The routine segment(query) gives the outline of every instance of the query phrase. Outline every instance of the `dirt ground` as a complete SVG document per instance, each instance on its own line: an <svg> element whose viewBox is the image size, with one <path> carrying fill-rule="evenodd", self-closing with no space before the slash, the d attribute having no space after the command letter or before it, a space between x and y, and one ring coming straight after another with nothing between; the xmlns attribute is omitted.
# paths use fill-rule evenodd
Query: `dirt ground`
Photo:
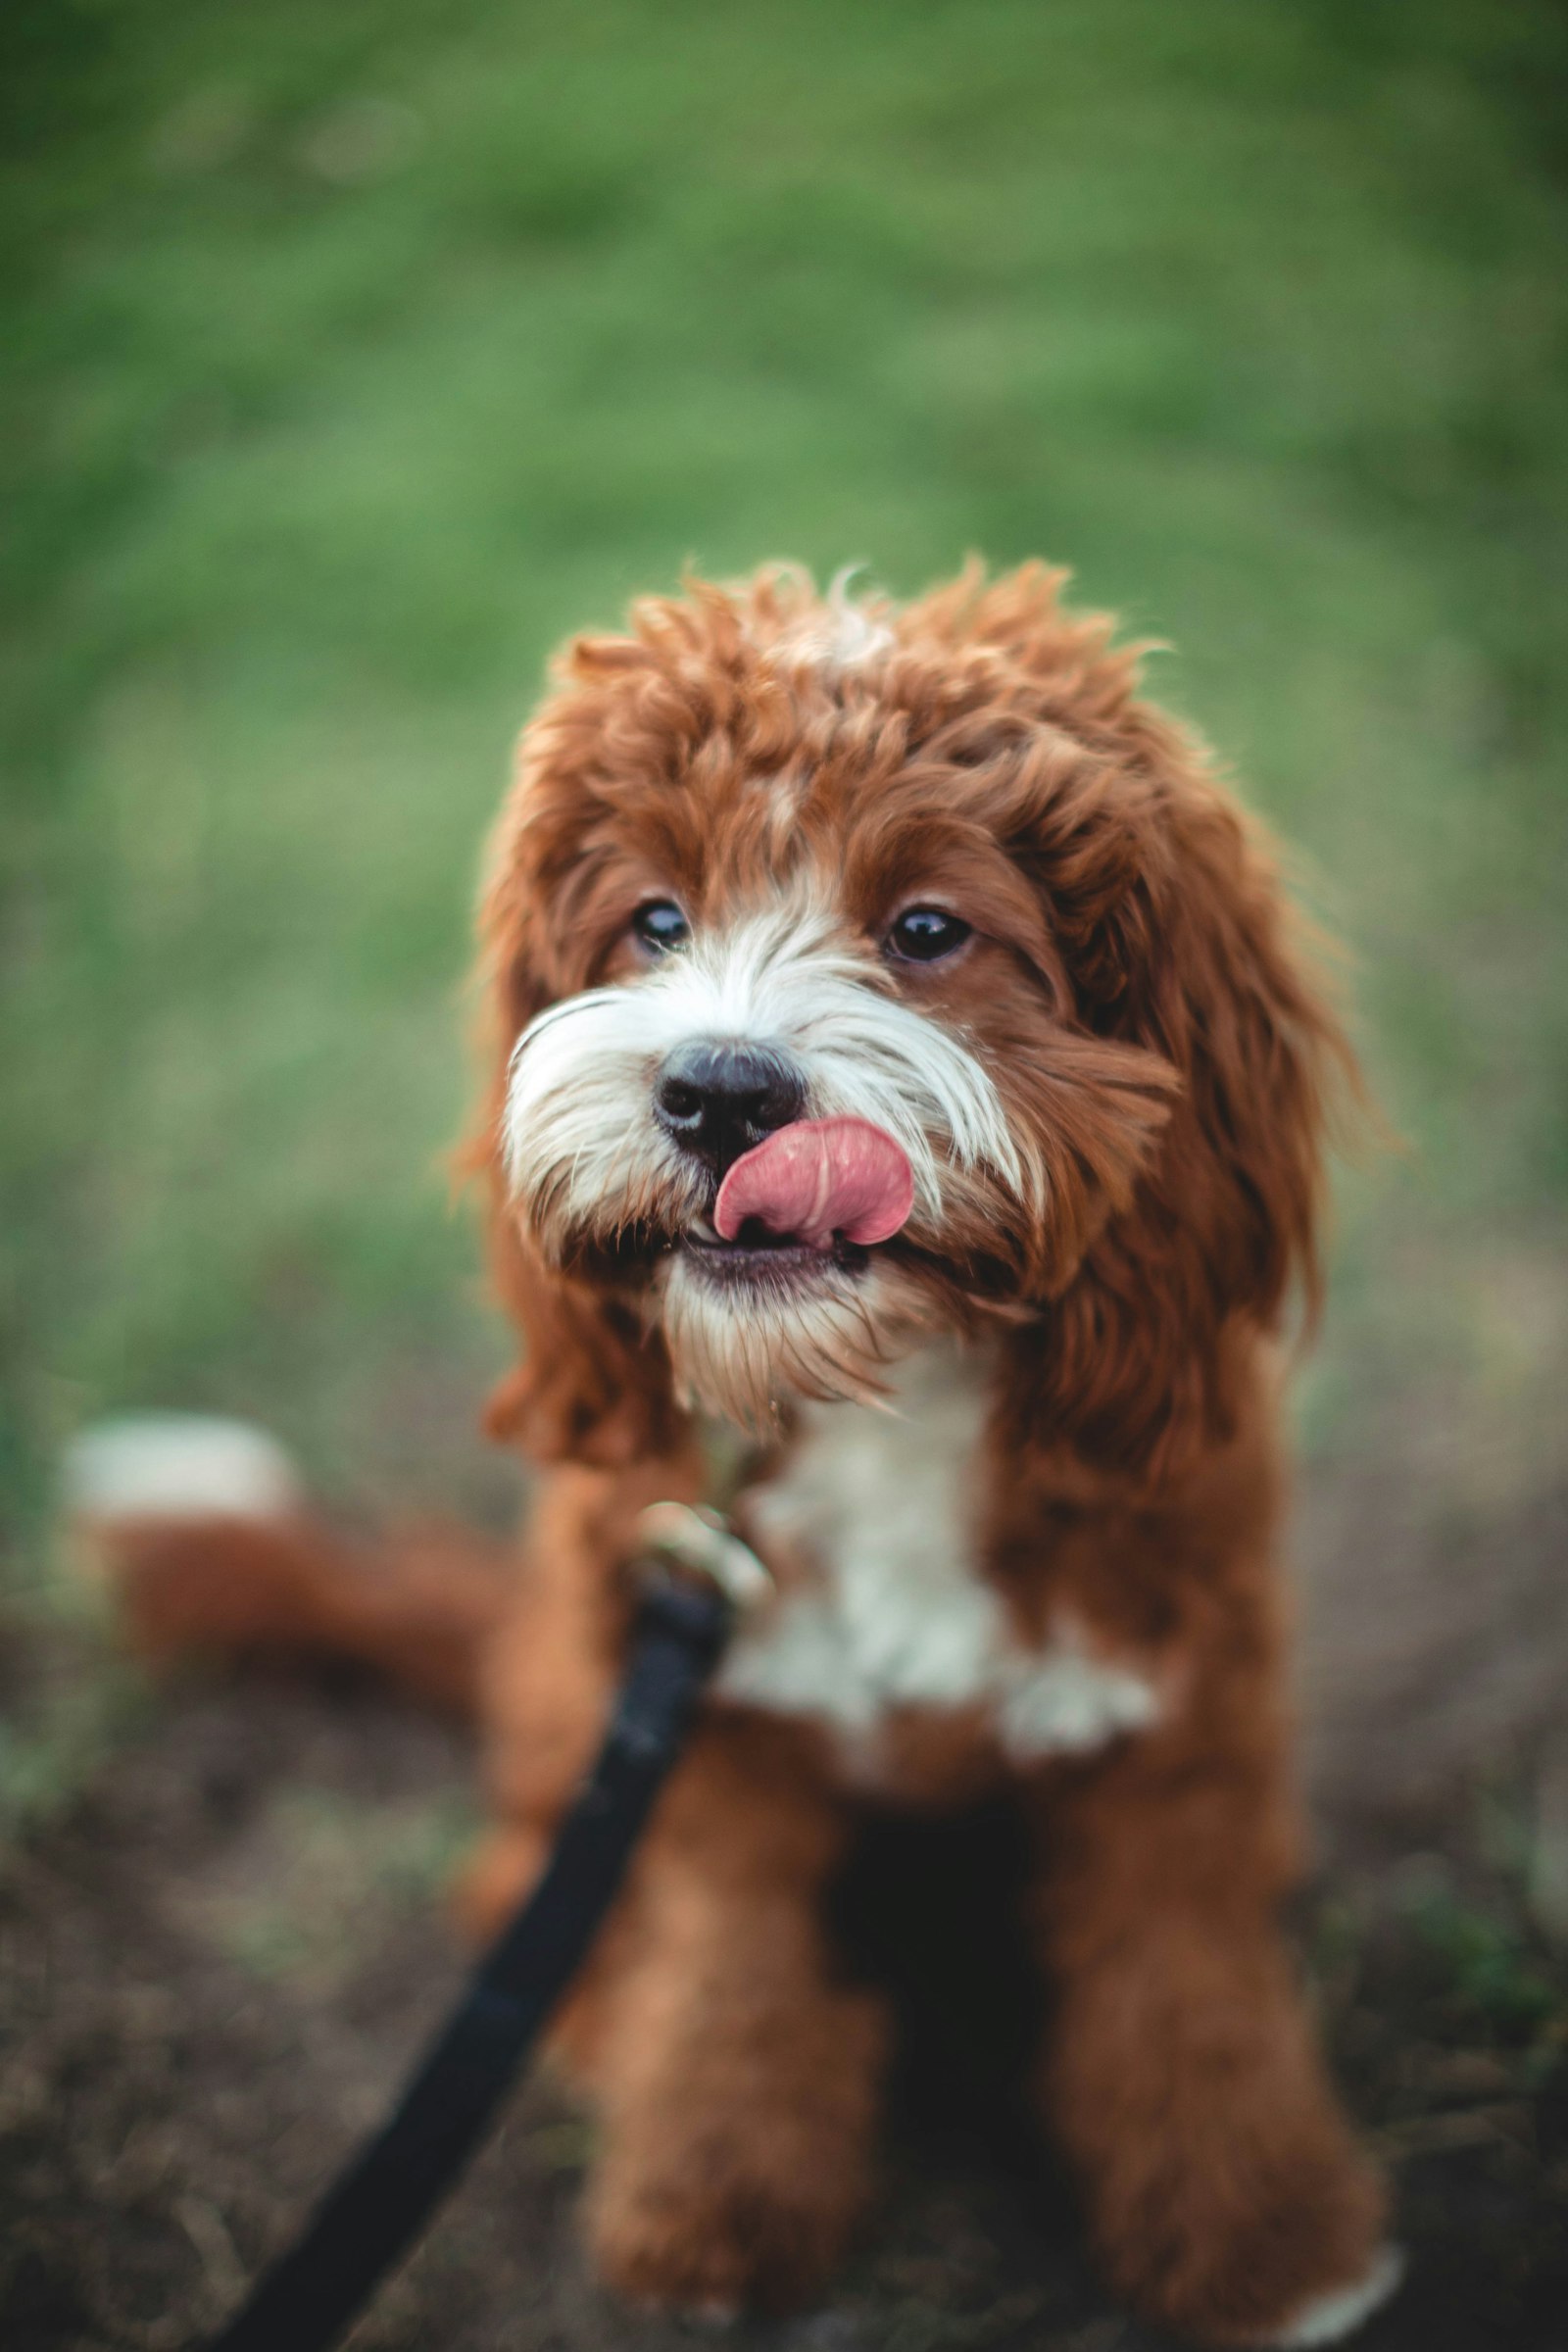
<svg viewBox="0 0 1568 2352"><path fill-rule="evenodd" d="M253 1678L186 1686L160 1699L71 1811L10 1857L1 1888L0 2342L7 2352L173 2352L214 2328L262 2258L281 2245L342 2153L370 2124L458 1983L463 1963L443 1918L438 1888L471 1827L471 1758L464 1739L368 1690ZM1568 2343L1568 2072L1562 1976L1510 1917L1501 1883L1434 1889L1411 1864L1318 1891L1302 1908L1301 1931L1342 2080L1397 2175L1409 2284L1364 2338L1368 2352L1561 2352ZM732 2331L736 2352L1132 2352L1156 2340L1115 2314L1088 2274L1065 2191L1008 2108L1020 2053L1014 2005L961 2001L954 1955L925 1935L926 1974L903 1985L907 2053L889 2135L885 2190L869 2230L825 2306L792 2322ZM586 2278L572 2229L589 2130L555 2088L536 2080L354 2341L441 2352L660 2352L692 2332L617 2310ZM961 1920L966 1943L1008 1950L983 1919L1004 1881L1005 1825L981 1822L923 1846L894 1835L869 1859L882 1960L912 1943L899 1929L919 1879L925 1917ZM845 1921L865 1964L878 1964L863 1922Z"/></svg>

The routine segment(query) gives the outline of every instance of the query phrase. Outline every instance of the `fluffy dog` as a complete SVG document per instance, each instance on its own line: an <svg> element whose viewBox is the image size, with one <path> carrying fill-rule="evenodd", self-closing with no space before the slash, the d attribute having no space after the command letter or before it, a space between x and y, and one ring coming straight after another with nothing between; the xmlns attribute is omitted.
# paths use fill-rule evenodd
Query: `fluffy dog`
<svg viewBox="0 0 1568 2352"><path fill-rule="evenodd" d="M558 2038L604 2125L587 2224L603 2274L627 2296L707 2311L796 2302L821 2285L865 2199L888 2025L878 1996L837 1974L821 1899L868 1809L942 1810L1009 1789L1035 1853L1028 1921L1050 2005L1033 2089L1074 2168L1106 2278L1137 2309L1208 2344L1316 2345L1349 2332L1393 2284L1382 2191L1327 2086L1274 1914L1298 1863L1282 1678L1279 1325L1294 1292L1313 1297L1324 1118L1351 1057L1286 906L1272 854L1185 733L1137 695L1136 656L1060 603L1060 576L1034 565L990 584L974 571L906 607L815 591L789 568L635 607L627 633L573 642L530 728L492 848L480 920L494 1069L473 1157L487 1176L498 1285L525 1353L491 1404L491 1428L545 1466L519 1573L505 1579L454 1538L361 1560L310 1519L255 1444L194 1433L159 1465L146 1439L87 1469L87 1499L148 1645L327 1642L482 1708L497 1824L465 1887L474 1927L496 1924L526 1886L597 1739L624 1641L635 1516L654 1497L701 1498L720 1454L739 1472L735 1521L775 1572L777 1603L741 1631Z"/></svg>

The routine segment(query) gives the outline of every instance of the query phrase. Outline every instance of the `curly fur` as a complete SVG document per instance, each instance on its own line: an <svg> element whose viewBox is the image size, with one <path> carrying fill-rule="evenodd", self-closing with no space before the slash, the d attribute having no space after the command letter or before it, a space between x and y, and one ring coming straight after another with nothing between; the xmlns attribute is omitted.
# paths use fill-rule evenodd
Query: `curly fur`
<svg viewBox="0 0 1568 2352"><path fill-rule="evenodd" d="M488 1925L526 1883L597 1734L626 1623L621 1569L641 1503L705 1489L704 1408L751 1434L739 1514L780 1579L780 1608L734 1658L561 2034L605 2122L588 2230L607 2276L629 2295L707 2309L800 2300L823 2278L864 2200L887 2024L878 1997L837 1980L820 1901L865 1801L936 1809L1010 1788L1035 1840L1029 1922L1052 1998L1035 2085L1042 2114L1074 2163L1106 2274L1139 2309L1210 2344L1319 2341L1356 2323L1396 2274L1379 2248L1385 2197L1331 2097L1273 1917L1299 1848L1288 1758L1277 1547L1283 1503L1276 1338L1293 1297L1315 1299L1325 1123L1354 1065L1270 846L1187 733L1139 697L1136 653L1061 604L1061 575L1033 564L991 582L977 568L909 606L817 593L789 567L635 606L626 632L573 641L529 729L490 850L480 920L490 1076L470 1160L487 1178L496 1281L523 1345L490 1423L547 1465L521 1581L477 1645L498 1827L466 1885L470 1918ZM724 1287L692 1240L712 1181L657 1124L650 1093L664 1054L692 1036L761 1043L793 1059L809 1113L867 1117L901 1140L916 1175L909 1226L869 1257ZM163 1642L202 1627L187 1524L131 1549L130 1594ZM885 945L901 909L934 901L973 927L950 962L900 965ZM693 927L686 954L651 962L631 924L650 899L677 900ZM355 1646L354 1610L341 1601L299 1628ZM396 1565L386 1568L371 1647L390 1658ZM406 1583L411 1623L433 1624L426 1574ZM346 1570L322 1540L319 1580L341 1592ZM280 1639L289 1601L250 1615Z"/></svg>

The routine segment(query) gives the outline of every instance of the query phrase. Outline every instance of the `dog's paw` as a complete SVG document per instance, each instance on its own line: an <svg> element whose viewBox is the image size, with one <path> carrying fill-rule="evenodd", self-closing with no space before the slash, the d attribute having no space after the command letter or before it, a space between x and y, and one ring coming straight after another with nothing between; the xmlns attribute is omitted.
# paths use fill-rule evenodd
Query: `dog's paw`
<svg viewBox="0 0 1568 2352"><path fill-rule="evenodd" d="M1352 2335L1395 2294L1403 2277L1405 2266L1402 2250L1393 2245L1382 2246L1365 2276L1340 2288L1316 2296L1298 2310L1282 2329L1266 2338L1260 2352L1310 2352L1310 2348L1338 2344Z"/></svg>
<svg viewBox="0 0 1568 2352"><path fill-rule="evenodd" d="M588 2242L600 2274L612 2290L632 2306L673 2313L712 2326L728 2323L749 2307L776 2313L798 2308L822 2286L841 2253L854 2213L797 2182L790 2187L694 2177L690 2180L604 2181L594 2195L589 2212Z"/></svg>
<svg viewBox="0 0 1568 2352"><path fill-rule="evenodd" d="M1163 2230L1152 2244L1147 2233L1148 2204L1129 2209L1119 2248L1106 2248L1113 2281L1142 2314L1196 2344L1242 2352L1304 2352L1350 2337L1397 2285L1402 2268L1398 2255L1383 2241L1387 2197L1380 2177L1337 2131L1310 2146L1274 2147L1268 2165L1185 2167L1165 2185Z"/></svg>

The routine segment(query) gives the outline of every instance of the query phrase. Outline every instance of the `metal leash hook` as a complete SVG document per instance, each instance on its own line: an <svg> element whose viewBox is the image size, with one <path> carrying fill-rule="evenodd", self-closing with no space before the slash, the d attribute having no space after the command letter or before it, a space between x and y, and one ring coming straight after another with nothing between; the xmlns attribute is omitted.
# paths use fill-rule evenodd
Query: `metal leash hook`
<svg viewBox="0 0 1568 2352"><path fill-rule="evenodd" d="M765 1566L717 1512L665 1500L645 1508L638 1522L640 1605L623 1677L595 1766L562 1823L545 1871L475 1970L465 1995L408 2081L388 2122L348 2163L294 2245L262 2277L211 2352L326 2352L364 2307L383 2276L406 2252L477 2145L540 2030L576 1972L619 1887L659 1790L685 1744L705 1684L722 1654L735 1615L764 1600L774 1588Z"/></svg>
<svg viewBox="0 0 1568 2352"><path fill-rule="evenodd" d="M722 1514L707 1506L664 1500L647 1506L638 1517L638 1537L654 1565L708 1579L723 1595L735 1612L741 1615L773 1596L773 1578L758 1554L736 1534Z"/></svg>

